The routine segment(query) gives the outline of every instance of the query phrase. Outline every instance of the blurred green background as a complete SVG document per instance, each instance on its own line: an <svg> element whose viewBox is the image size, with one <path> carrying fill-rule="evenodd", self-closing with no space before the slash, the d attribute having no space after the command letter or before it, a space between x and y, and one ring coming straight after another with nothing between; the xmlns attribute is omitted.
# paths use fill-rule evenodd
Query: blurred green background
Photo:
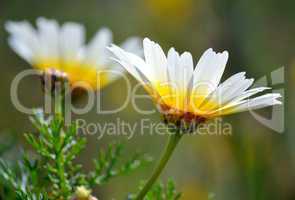
<svg viewBox="0 0 295 200"><path fill-rule="evenodd" d="M285 82L276 87L285 89L284 107L285 105L284 133L280 134L262 125L247 112L227 117L223 120L232 124L232 136L201 135L185 136L161 178L165 181L170 176L175 179L178 190L183 192L182 200L201 200L209 198L219 200L242 199L278 199L291 200L295 199L295 140L294 107L295 61L294 45L295 41L295 2L290 0L284 1L270 0L266 1L200 0L110 0L106 1L98 0L83 1L69 0L63 1L53 0L49 1L29 0L24 1L10 0L0 0L0 89L1 93L0 106L0 140L4 149L13 134L20 145L9 150L6 156L12 159L17 159L16 152L22 142L22 134L32 129L27 116L16 110L10 101L10 83L18 72L31 67L7 46L8 33L4 30L4 23L8 20L28 20L34 23L37 17L42 16L55 19L62 23L66 21L76 21L85 24L88 40L101 26L107 26L113 31L115 43L119 43L131 35L146 36L160 43L166 52L172 45L179 51L191 51L195 62L204 50L212 46L216 51L228 50L230 55L224 78L236 72L246 71L249 77L260 78L283 66L285 67ZM156 160L166 140L165 136L137 135L129 141L123 136L107 136L100 140L93 136L89 136L89 143L80 160L88 169L91 165L91 159L99 148L105 146L110 141L124 141L128 153L137 150L150 153ZM116 178L107 186L97 189L96 193L99 199L122 199L130 192L135 192L139 182L150 174L154 164L152 164L130 176ZM119 118L127 122L135 123L146 116L137 113L131 105L116 114L106 115L96 114L95 109L86 115L74 117L84 118L89 122L111 122ZM22 82L19 97L24 104L31 107L42 106L42 95L38 78L28 78ZM126 88L122 80L118 80L101 91L103 109L111 108L121 103L125 98L124 92ZM154 108L152 101L139 102L142 108ZM161 117L157 113L151 116L152 121L159 122ZM268 114L268 110L261 113Z"/></svg>

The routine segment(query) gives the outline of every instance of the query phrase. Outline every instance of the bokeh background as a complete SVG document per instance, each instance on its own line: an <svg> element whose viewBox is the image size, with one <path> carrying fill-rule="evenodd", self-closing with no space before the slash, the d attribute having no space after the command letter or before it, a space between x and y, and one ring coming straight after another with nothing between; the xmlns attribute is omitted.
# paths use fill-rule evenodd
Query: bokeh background
<svg viewBox="0 0 295 200"><path fill-rule="evenodd" d="M23 133L32 129L27 116L16 110L10 101L10 84L16 74L31 67L7 46L8 35L4 28L4 23L8 20L27 20L33 22L40 16L56 19L61 23L67 21L75 21L85 24L88 39L102 26L107 26L113 31L115 43L119 43L131 35L146 36L160 43L166 52L171 45L180 51L191 51L196 61L204 50L212 46L216 51L228 50L230 55L224 78L235 72L246 71L249 77L259 78L269 76L271 72L284 66L285 75L284 82L273 87L283 89L285 93L284 103L285 115L281 119L285 125L284 132L280 134L264 126L247 113L226 117L223 121L232 124L232 135L228 136L205 135L185 136L161 178L164 182L169 177L173 177L179 191L183 192L182 200L201 200L205 199L228 200L243 200L278 199L291 200L295 199L295 132L294 114L295 54L294 48L295 40L295 2L290 0L282 1L273 0L263 1L250 0L246 1L220 0L110 0L106 1L98 0L81 1L75 0L54 0L48 1L28 0L24 1L10 0L0 0L0 7L0 117L0 145L1 155L15 160L20 148L29 148L22 140ZM166 140L166 136L137 135L129 141L123 136L107 136L100 140L93 136L89 136L89 142L79 161L83 163L86 169L91 166L90 158L96 154L97 150L111 141L124 141L127 150L126 157L137 150L148 153L157 159ZM114 179L107 185L95 191L99 199L122 199L130 192L135 192L139 182L150 174L155 162L131 175ZM148 116L137 113L131 105L116 114L100 115L93 110L87 114L75 118L83 118L90 122L112 122L119 118L130 123L135 123ZM25 105L33 107L42 106L42 95L38 78L28 78L21 83L19 98ZM125 98L126 86L119 80L101 91L102 102L105 109L119 105ZM139 103L142 108L154 108L153 103L147 100ZM161 117L157 113L148 117L154 122L159 122ZM268 116L270 110L266 109L259 113ZM10 143L17 143L9 149Z"/></svg>

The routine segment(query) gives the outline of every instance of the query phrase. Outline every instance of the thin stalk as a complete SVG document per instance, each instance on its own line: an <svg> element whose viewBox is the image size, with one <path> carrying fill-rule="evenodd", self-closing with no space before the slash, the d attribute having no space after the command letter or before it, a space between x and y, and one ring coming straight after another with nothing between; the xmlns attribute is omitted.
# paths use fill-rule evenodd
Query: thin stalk
<svg viewBox="0 0 295 200"><path fill-rule="evenodd" d="M64 197L68 197L69 195L69 188L67 188L67 178L65 174L66 169L65 168L65 159L63 149L63 143L64 137L63 132L60 132L58 136L58 145L57 145L55 150L56 158L56 164L57 174L59 179L59 183L58 183L61 194L58 194ZM62 122L64 127L64 116L65 92L64 87L65 87L64 83L58 83L60 84L56 84L55 97L54 105L55 111L55 116L59 118L61 124Z"/></svg>
<svg viewBox="0 0 295 200"><path fill-rule="evenodd" d="M65 97L64 90L60 88L57 88L55 94L55 101L54 103L55 113L58 117L63 118L64 116L64 103Z"/></svg>
<svg viewBox="0 0 295 200"><path fill-rule="evenodd" d="M66 180L67 182L65 175L65 174L64 157L62 152L59 152L57 156L57 160L56 167L58 171L59 182L60 190L62 193L62 195L67 196L68 194L68 188L66 186Z"/></svg>
<svg viewBox="0 0 295 200"><path fill-rule="evenodd" d="M142 200L158 178L165 167L167 163L171 157L174 151L182 136L182 134L178 132L177 132L170 135L168 141L166 148L162 156L152 175L146 183L142 190L139 193L135 199L136 200Z"/></svg>

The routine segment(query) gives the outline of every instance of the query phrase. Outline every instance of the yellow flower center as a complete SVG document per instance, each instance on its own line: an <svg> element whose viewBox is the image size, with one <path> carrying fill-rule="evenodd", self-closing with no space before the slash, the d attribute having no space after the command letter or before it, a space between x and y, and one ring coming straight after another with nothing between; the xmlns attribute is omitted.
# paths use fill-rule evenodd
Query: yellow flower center
<svg viewBox="0 0 295 200"><path fill-rule="evenodd" d="M82 63L78 61L65 61L61 62L57 59L40 59L36 61L35 62L34 66L39 69L41 70L45 70L49 68L52 68L66 73L68 76L70 82L73 87L81 87L83 88L97 90L102 88L109 82L108 73L105 71L99 71L95 66L84 63Z"/></svg>
<svg viewBox="0 0 295 200"><path fill-rule="evenodd" d="M171 111L176 115L181 115L189 113L195 115L199 117L210 118L210 113L212 110L220 107L220 104L207 98L207 89L203 87L204 88L196 88L189 92L188 93L187 89L175 88L168 84L160 84L158 83L153 85L157 95L153 95L157 102L157 103L170 110L170 114L172 114Z"/></svg>

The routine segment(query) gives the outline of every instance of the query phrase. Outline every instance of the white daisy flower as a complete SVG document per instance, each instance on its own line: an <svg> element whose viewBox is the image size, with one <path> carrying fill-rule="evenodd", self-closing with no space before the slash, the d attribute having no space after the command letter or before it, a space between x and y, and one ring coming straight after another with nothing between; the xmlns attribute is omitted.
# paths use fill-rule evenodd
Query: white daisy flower
<svg viewBox="0 0 295 200"><path fill-rule="evenodd" d="M124 50L117 46L113 45L108 49L116 56L115 60L119 63L131 74L139 81L143 84L146 89L152 96L156 102L165 113L166 119L171 120L183 119L190 122L193 121L197 122L216 117L244 111L251 109L257 109L282 103L278 100L280 94L274 93L270 93L258 96L257 94L269 88L261 87L249 89L255 79L247 79L244 72L238 73L232 76L220 84L221 79L228 59L228 52L215 53L211 48L204 52L194 69L192 56L189 52L185 52L181 55L171 47L166 57L160 45L146 38L143 41L145 61L134 54Z"/></svg>
<svg viewBox="0 0 295 200"><path fill-rule="evenodd" d="M34 67L43 71L50 69L62 71L68 75L69 80L72 84L77 83L82 83L85 87L85 83L93 89L100 89L117 78L123 68L109 59L109 54L106 47L112 43L112 32L107 28L102 28L97 32L92 40L85 46L85 33L84 26L80 24L72 22L67 22L60 26L57 21L46 19L41 17L37 19L36 23L37 27L35 28L29 23L27 21L15 22L8 22L5 24L6 30L10 33L9 42L10 47L20 56ZM126 40L121 46L123 48L134 53L141 52L140 43L138 38L133 37Z"/></svg>

